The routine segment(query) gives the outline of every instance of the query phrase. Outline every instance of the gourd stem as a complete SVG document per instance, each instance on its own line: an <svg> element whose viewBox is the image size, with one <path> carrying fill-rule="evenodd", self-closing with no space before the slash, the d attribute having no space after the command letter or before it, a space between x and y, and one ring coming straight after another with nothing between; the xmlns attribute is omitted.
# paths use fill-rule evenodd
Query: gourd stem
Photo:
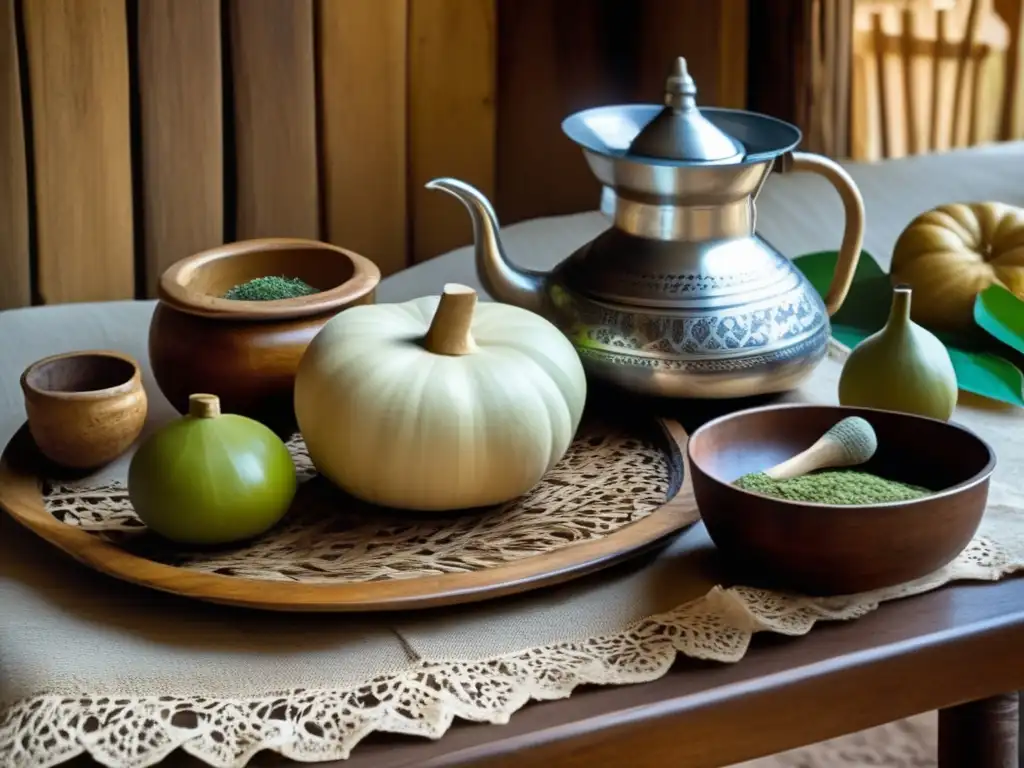
<svg viewBox="0 0 1024 768"><path fill-rule="evenodd" d="M896 326L901 326L907 323L910 319L911 302L912 290L910 286L905 284L900 284L895 286L887 325Z"/></svg>
<svg viewBox="0 0 1024 768"><path fill-rule="evenodd" d="M432 353L451 356L470 354L478 350L471 333L471 326L477 301L477 294L473 288L463 285L451 283L445 285L437 308L423 343L425 348Z"/></svg>
<svg viewBox="0 0 1024 768"><path fill-rule="evenodd" d="M214 418L220 415L221 411L219 398L215 395L209 394L192 394L189 398L189 415L196 418Z"/></svg>

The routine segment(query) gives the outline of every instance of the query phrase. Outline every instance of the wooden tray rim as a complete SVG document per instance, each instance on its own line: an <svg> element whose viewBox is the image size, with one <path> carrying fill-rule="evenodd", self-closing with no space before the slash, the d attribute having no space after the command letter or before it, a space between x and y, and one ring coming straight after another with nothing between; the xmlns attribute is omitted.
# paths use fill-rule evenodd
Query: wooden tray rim
<svg viewBox="0 0 1024 768"><path fill-rule="evenodd" d="M676 421L654 418L661 431L672 465L668 501L650 514L603 537L574 544L492 568L476 571L381 581L316 584L254 579L193 571L137 556L77 527L60 522L46 511L39 477L12 466L11 454L32 445L26 425L12 438L0 458L0 507L20 524L81 563L97 571L129 583L206 602L279 612L368 612L422 609L483 601L559 584L598 571L656 548L699 519L694 508L683 506L681 490L688 484L685 450L688 435ZM39 466L36 456L28 466Z"/></svg>

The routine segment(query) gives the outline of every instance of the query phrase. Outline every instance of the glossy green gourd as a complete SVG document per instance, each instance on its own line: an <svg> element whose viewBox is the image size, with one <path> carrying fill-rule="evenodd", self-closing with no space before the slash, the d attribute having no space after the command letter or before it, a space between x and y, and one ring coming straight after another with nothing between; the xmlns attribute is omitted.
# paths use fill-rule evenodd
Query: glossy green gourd
<svg viewBox="0 0 1024 768"><path fill-rule="evenodd" d="M895 288L888 321L882 330L865 339L852 350L844 365L839 382L839 400L842 405L868 407L919 415L944 420L950 419L956 405L958 389L956 375L949 353L937 336L910 320L911 292L910 286L900 285Z"/></svg>
<svg viewBox="0 0 1024 768"><path fill-rule="evenodd" d="M279 437L261 423L239 415L220 413L220 401L213 395L191 395L189 415L162 428L145 440L132 459L128 475L129 498L137 514L149 528L166 538L182 544L209 545L226 544L258 536L278 522L288 510L297 486L295 467L288 450Z"/></svg>

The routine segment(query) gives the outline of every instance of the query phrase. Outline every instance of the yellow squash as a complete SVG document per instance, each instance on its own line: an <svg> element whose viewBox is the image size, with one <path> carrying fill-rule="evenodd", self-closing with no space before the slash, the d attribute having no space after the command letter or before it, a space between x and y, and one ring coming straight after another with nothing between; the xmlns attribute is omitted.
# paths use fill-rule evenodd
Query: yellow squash
<svg viewBox="0 0 1024 768"><path fill-rule="evenodd" d="M993 284L999 284L1024 299L1024 209L997 202L979 202L964 204L946 204L919 215L904 230L894 246L891 270L893 284L910 284L914 292L912 315L915 322L937 330L965 330L973 327L973 306L976 295Z"/></svg>

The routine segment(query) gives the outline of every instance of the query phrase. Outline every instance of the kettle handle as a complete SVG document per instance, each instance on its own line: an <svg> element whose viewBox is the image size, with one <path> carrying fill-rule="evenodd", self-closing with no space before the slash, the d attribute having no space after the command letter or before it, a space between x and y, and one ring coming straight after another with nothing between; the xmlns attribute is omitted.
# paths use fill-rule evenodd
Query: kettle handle
<svg viewBox="0 0 1024 768"><path fill-rule="evenodd" d="M835 187L841 198L845 215L845 227L834 274L824 301L828 314L833 316L842 305L850 289L860 256L865 228L865 215L863 199L854 181L840 165L828 158L814 153L794 151L781 155L776 164L776 170L783 173L794 172L812 172L823 176Z"/></svg>

